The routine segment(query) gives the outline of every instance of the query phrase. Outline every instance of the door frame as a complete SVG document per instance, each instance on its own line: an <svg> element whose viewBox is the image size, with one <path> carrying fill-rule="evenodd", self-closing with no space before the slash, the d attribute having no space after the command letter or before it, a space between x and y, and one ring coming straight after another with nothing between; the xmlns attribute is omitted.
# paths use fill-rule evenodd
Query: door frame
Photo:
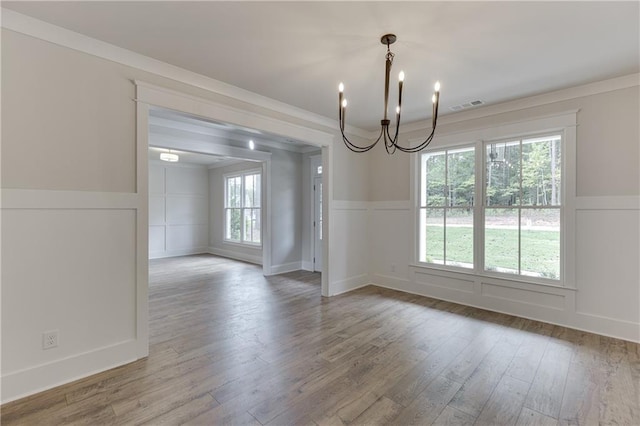
<svg viewBox="0 0 640 426"><path fill-rule="evenodd" d="M331 206L333 195L332 159L335 136L331 133L318 130L278 119L246 109L241 109L208 99L198 97L138 80L133 80L136 87L136 138L137 194L140 204L138 212L136 237L137 275L136 301L137 321L136 331L138 343L138 355L142 357L148 355L148 265L148 186L149 110L152 105L200 117L254 129L296 140L322 148L323 176L323 237L323 267L321 283L321 295L330 296L331 274L329 252L329 247L333 231L332 211Z"/></svg>
<svg viewBox="0 0 640 426"><path fill-rule="evenodd" d="M310 183L309 190L311 195L310 222L311 225L309 231L310 240L309 247L309 253L311 253L311 258L312 270L315 271L315 266L316 246L315 241L317 233L314 224L316 219L315 214L315 202L316 198L315 193L315 180L318 178L324 179L324 167L322 175L318 175L315 171L317 166L322 166L322 154L314 155L309 157L309 171ZM323 267L324 265L324 251L322 254ZM323 210L323 218L325 217ZM324 205L324 199L323 201L323 207ZM324 190L324 183L323 188Z"/></svg>

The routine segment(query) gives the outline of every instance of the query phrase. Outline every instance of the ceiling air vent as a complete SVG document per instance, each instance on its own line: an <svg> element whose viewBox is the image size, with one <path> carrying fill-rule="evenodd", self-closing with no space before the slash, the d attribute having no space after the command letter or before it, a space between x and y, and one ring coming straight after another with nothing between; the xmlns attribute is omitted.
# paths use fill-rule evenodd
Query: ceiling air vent
<svg viewBox="0 0 640 426"><path fill-rule="evenodd" d="M475 101L468 102L463 104L450 107L450 110L454 111L458 111L482 105L484 102L480 100L473 100Z"/></svg>

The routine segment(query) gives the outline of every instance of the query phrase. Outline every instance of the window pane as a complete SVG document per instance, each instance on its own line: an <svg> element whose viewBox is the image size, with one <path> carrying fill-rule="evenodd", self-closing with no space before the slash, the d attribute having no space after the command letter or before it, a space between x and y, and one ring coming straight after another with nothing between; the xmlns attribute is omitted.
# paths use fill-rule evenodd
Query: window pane
<svg viewBox="0 0 640 426"><path fill-rule="evenodd" d="M474 178L475 161L474 148L465 148L461 149L448 151L447 177L449 206L472 206L474 194Z"/></svg>
<svg viewBox="0 0 640 426"><path fill-rule="evenodd" d="M420 214L420 229L425 231L420 233L424 239L421 243L420 261L424 262L433 263L444 264L444 209L421 209Z"/></svg>
<svg viewBox="0 0 640 426"><path fill-rule="evenodd" d="M541 206L560 205L560 198L561 178L560 171L561 161L560 136L553 136L551 137L523 140L522 149L522 185L523 205L534 206Z"/></svg>
<svg viewBox="0 0 640 426"><path fill-rule="evenodd" d="M260 243L260 209L255 208L253 209L244 209L244 221L245 241L253 243Z"/></svg>
<svg viewBox="0 0 640 426"><path fill-rule="evenodd" d="M444 152L431 153L423 154L422 160L422 169L423 183L421 193L421 206L444 206L446 198L446 183L445 178L446 160L446 156Z"/></svg>
<svg viewBox="0 0 640 426"><path fill-rule="evenodd" d="M261 174L257 174L253 176L255 176L254 197L254 206L257 207L261 207Z"/></svg>
<svg viewBox="0 0 640 426"><path fill-rule="evenodd" d="M231 240L240 241L241 237L241 209L237 208L230 208L226 210L225 225L225 238Z"/></svg>
<svg viewBox="0 0 640 426"><path fill-rule="evenodd" d="M244 207L260 207L260 174L253 174L251 175L246 175L244 178L245 184L244 191Z"/></svg>
<svg viewBox="0 0 640 426"><path fill-rule="evenodd" d="M458 266L468 268L473 268L473 211L470 209L447 209L446 224L446 265Z"/></svg>
<svg viewBox="0 0 640 426"><path fill-rule="evenodd" d="M241 193L240 195L241 187L241 176L227 178L226 199L226 207L241 207Z"/></svg>
<svg viewBox="0 0 640 426"><path fill-rule="evenodd" d="M517 274L518 272L518 258L519 254L518 245L518 209L486 209L485 214L485 270Z"/></svg>
<svg viewBox="0 0 640 426"><path fill-rule="evenodd" d="M554 279L560 279L560 209L523 209L521 215L521 274L530 276Z"/></svg>
<svg viewBox="0 0 640 426"><path fill-rule="evenodd" d="M493 143L486 145L486 206L504 206L519 205L520 201L520 145L518 140L514 142L509 142Z"/></svg>
<svg viewBox="0 0 640 426"><path fill-rule="evenodd" d="M254 193L255 175L245 175L244 178L244 197L243 195L244 202L243 207L251 207L255 204L253 204Z"/></svg>

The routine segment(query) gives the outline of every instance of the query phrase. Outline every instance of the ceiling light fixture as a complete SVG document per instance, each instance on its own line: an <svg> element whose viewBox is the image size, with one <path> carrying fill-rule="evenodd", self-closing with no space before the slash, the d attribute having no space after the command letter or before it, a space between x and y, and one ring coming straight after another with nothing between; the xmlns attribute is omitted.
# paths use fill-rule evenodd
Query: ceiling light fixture
<svg viewBox="0 0 640 426"><path fill-rule="evenodd" d="M398 105L396 108L396 126L393 138L389 130L390 121L388 117L389 78L394 55L390 50L390 45L396 41L396 36L393 34L387 34L381 37L381 43L387 46L385 74L384 103L384 117L381 121L381 130L377 139L369 145L365 146L360 146L352 143L347 137L344 132L347 101L344 97L344 87L343 83L339 83L339 123L344 143L351 151L360 153L369 151L382 139L384 139L386 149L389 154L393 154L397 149L403 152L412 153L418 152L427 147L433 138L437 122L440 88L440 82L435 82L435 92L432 97L432 130L428 137L418 145L414 147L404 147L398 144L398 136L400 125L403 82L405 76L403 70L399 74L399 88Z"/></svg>
<svg viewBox="0 0 640 426"><path fill-rule="evenodd" d="M160 153L160 159L164 161L171 162L178 162L179 158L180 157L176 154L170 152L172 151L167 152L169 153L165 152Z"/></svg>
<svg viewBox="0 0 640 426"><path fill-rule="evenodd" d="M255 148L255 144L253 140L250 140L249 143L249 148L250 150L254 150Z"/></svg>

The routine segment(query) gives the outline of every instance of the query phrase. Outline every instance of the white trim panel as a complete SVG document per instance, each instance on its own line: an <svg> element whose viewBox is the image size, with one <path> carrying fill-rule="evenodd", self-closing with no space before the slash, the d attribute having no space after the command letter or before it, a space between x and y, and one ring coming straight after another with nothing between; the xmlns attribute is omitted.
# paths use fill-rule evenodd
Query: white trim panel
<svg viewBox="0 0 640 426"><path fill-rule="evenodd" d="M157 259L183 256L201 254L209 254L209 247L199 247L201 248L196 248L181 250L171 250L159 252L151 252L149 255L149 259Z"/></svg>
<svg viewBox="0 0 640 426"><path fill-rule="evenodd" d="M271 271L271 275L274 275L286 273L301 270L302 268L302 263L300 262L291 262L289 263L277 265L272 265Z"/></svg>
<svg viewBox="0 0 640 426"><path fill-rule="evenodd" d="M368 274L363 274L355 276L335 282L332 286L332 293L329 295L333 296L341 294L355 290L366 286L371 285Z"/></svg>
<svg viewBox="0 0 640 426"><path fill-rule="evenodd" d="M604 243L619 245L619 250L593 248L590 242L581 242L577 249L578 266L582 268L585 261L598 271L598 277L591 279L592 273L580 273L576 288L537 284L413 265L409 264L407 250L413 226L410 220L411 208L401 209L402 202L390 202L396 209L389 209L386 202L369 202L370 214L370 245L373 251L370 263L371 284L375 285L540 321L632 341L640 342L640 318L637 305L633 305L634 298L627 289L637 286L637 264L638 242L637 237L622 238L622 230L637 226L638 209L632 209L639 197L578 197L576 203L583 208L576 211L589 214L589 220L580 220L576 226L577 235L584 235L583 228L598 229L602 235L593 237ZM608 279L599 276L608 263L617 265ZM617 294L630 296L628 301L622 300L615 303L623 310L617 309L608 299L621 297ZM380 231L382 223L393 223L393 233ZM601 256L601 260L595 263L589 256ZM611 217L612 212L615 216L616 226L612 228ZM637 316L639 321L630 321Z"/></svg>
<svg viewBox="0 0 640 426"><path fill-rule="evenodd" d="M244 261L258 265L262 265L262 256L255 256L247 254L235 252L227 250L214 247L208 247L208 253L214 255L236 260Z"/></svg>
<svg viewBox="0 0 640 426"><path fill-rule="evenodd" d="M137 343L134 339L98 349L27 369L3 375L2 379L3 397L2 404L39 392L123 365L136 360L136 356L132 356L137 351Z"/></svg>

